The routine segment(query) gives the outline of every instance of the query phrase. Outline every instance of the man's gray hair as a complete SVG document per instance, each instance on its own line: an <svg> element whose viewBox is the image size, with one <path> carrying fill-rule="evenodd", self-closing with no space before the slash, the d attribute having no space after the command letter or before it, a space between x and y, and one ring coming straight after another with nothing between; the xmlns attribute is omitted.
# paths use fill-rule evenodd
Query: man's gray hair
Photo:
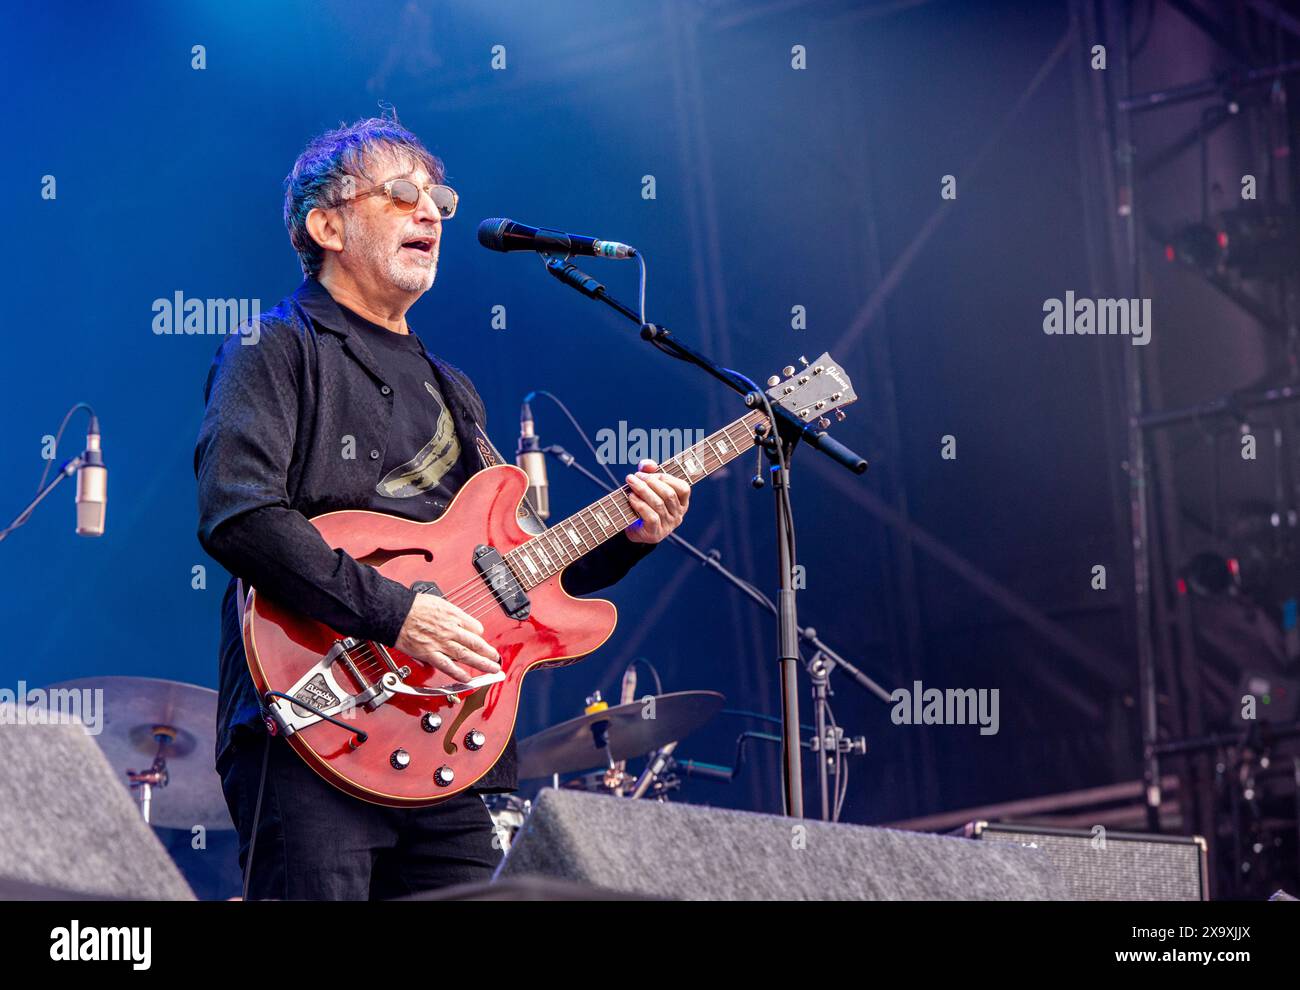
<svg viewBox="0 0 1300 990"><path fill-rule="evenodd" d="M324 133L312 139L299 156L285 181L284 220L305 276L317 277L323 264L324 250L311 238L306 225L307 215L313 208L339 206L344 200L345 177L349 175L373 185L377 180L365 170L377 156L405 157L424 168L434 183L443 183L446 171L441 160L428 151L418 138L399 124L394 118L368 118Z"/></svg>

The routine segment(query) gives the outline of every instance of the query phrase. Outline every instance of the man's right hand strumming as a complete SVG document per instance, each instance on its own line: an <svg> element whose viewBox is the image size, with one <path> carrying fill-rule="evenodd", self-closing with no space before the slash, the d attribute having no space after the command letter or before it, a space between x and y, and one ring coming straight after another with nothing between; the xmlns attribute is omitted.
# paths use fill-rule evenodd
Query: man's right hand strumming
<svg viewBox="0 0 1300 990"><path fill-rule="evenodd" d="M414 659L425 663L461 682L469 681L472 676L460 663L484 672L495 673L501 670L499 653L480 636L484 630L482 623L455 605L437 595L417 594L395 644L396 648Z"/></svg>

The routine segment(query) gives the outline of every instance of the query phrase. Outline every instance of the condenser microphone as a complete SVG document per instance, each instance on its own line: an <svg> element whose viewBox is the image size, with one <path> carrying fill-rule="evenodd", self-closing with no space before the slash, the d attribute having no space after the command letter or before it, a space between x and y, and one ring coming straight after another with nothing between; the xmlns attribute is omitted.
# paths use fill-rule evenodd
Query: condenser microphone
<svg viewBox="0 0 1300 990"><path fill-rule="evenodd" d="M477 234L480 245L499 252L526 250L568 256L590 256L615 259L625 259L635 257L637 253L633 247L619 242L566 233L555 229L534 227L504 218L489 218L480 223Z"/></svg>
<svg viewBox="0 0 1300 990"><path fill-rule="evenodd" d="M76 534L83 536L102 536L104 531L107 496L107 469L103 462L98 419L92 415L88 429L85 449L80 459L81 463L76 472Z"/></svg>
<svg viewBox="0 0 1300 990"><path fill-rule="evenodd" d="M520 434L516 457L516 463L528 476L527 498L543 521L549 520L549 490L545 458L534 429L533 415L527 397L521 405L520 422Z"/></svg>

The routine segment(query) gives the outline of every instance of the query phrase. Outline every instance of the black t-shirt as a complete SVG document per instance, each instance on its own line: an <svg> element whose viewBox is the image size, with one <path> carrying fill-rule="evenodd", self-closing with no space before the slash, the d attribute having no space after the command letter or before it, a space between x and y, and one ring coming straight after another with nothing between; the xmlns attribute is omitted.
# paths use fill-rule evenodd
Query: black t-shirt
<svg viewBox="0 0 1300 990"><path fill-rule="evenodd" d="M437 378L419 340L412 334L399 334L367 320L341 305L344 316L363 339L383 371L385 383L393 389L393 417L381 477L365 508L426 522L439 518L471 474L453 417L436 385Z"/></svg>
<svg viewBox="0 0 1300 990"><path fill-rule="evenodd" d="M392 388L393 414L381 476L364 508L429 523L440 516L473 471L466 463L466 452L473 449L460 443L453 417L436 385L437 378L420 341L412 334L399 334L372 322L340 305L344 317L363 339L381 369L386 385ZM499 762L470 791L479 793L516 788L516 760L514 732Z"/></svg>

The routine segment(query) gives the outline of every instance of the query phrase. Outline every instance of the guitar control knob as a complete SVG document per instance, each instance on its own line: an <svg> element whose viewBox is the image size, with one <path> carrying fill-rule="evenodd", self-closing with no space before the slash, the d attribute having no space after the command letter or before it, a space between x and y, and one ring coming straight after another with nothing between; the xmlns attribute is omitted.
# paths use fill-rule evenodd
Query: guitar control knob
<svg viewBox="0 0 1300 990"><path fill-rule="evenodd" d="M398 748L390 756L390 763L393 768L399 770L404 770L410 765L411 759L410 755L406 750Z"/></svg>
<svg viewBox="0 0 1300 990"><path fill-rule="evenodd" d="M468 732L464 738L464 744L468 750L480 750L486 742L486 736L479 730L475 729Z"/></svg>
<svg viewBox="0 0 1300 990"><path fill-rule="evenodd" d="M442 718L438 713L427 712L422 715L420 722L421 727L424 731L432 733L438 730L442 724Z"/></svg>
<svg viewBox="0 0 1300 990"><path fill-rule="evenodd" d="M434 782L439 786L448 786L454 781L454 771L449 767L444 765L438 768L433 775Z"/></svg>

